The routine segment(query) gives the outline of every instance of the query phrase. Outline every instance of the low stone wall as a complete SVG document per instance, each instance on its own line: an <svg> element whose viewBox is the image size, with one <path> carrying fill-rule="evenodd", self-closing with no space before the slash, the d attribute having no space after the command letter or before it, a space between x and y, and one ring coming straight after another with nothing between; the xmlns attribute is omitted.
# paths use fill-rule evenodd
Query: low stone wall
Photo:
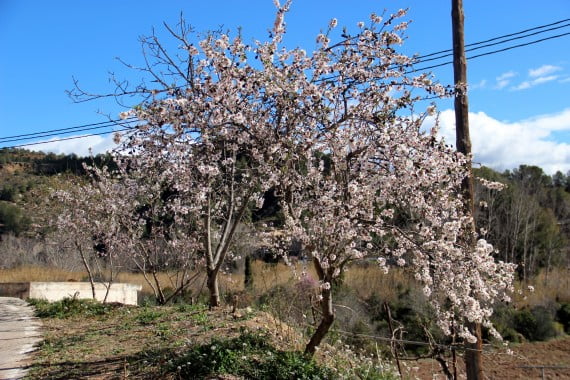
<svg viewBox="0 0 570 380"><path fill-rule="evenodd" d="M88 282L24 282L22 283L0 283L0 296L11 297L15 297L23 299L31 298L44 299L51 302L60 300L67 297L74 297L82 299L92 299L92 293L91 284ZM112 283L106 301L132 305L137 305L137 295L143 286L125 283ZM104 299L107 289L103 283L95 283L95 289L96 299L100 301Z"/></svg>

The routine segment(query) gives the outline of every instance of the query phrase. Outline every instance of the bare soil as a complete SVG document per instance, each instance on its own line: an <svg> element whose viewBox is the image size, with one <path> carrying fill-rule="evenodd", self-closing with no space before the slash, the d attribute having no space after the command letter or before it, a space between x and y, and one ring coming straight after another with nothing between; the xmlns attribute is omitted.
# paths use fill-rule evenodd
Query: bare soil
<svg viewBox="0 0 570 380"><path fill-rule="evenodd" d="M500 380L507 379L570 379L570 335L545 342L528 342L511 346L512 354L496 349L485 350L483 358L484 375L486 379ZM408 363L406 372L411 378L426 379L445 379L440 366L436 361L428 360L415 363ZM464 366L462 358L458 358L458 378L465 378ZM541 366L544 366L544 378L543 374Z"/></svg>
<svg viewBox="0 0 570 380"><path fill-rule="evenodd" d="M225 309L210 311L202 308L183 310L173 307L158 307L144 308L123 306L108 315L93 317L78 316L66 319L51 318L43 319L45 338L36 355L30 373L29 379L121 379L125 378L148 379L167 379L172 376L161 373L162 369L175 354L197 344L208 342L213 338L233 338L245 330L250 331L262 330L270 332L271 339L281 346L295 348L293 331L289 327L279 323L267 313L260 312L250 313L245 309L232 313Z"/></svg>
<svg viewBox="0 0 570 380"><path fill-rule="evenodd" d="M267 313L242 309L233 314L228 309L208 310L204 308L156 307L119 307L108 315L88 317L81 316L65 319L51 318L43 319L45 339L35 357L30 374L30 379L112 379L133 378L140 379L175 378L160 372L174 355L194 345L208 342L213 338L229 338L237 336L246 329L250 331L262 330L270 332L274 345L283 349L303 349L304 338L294 329L280 322ZM570 379L570 335L546 342L524 343L511 346L513 354L507 354L504 350L484 349L484 375L488 379ZM435 360L405 361L404 379L445 379L440 366ZM459 356L458 361L458 377L465 379L463 361ZM527 368L531 366L555 366L560 368L544 368L544 378L540 368Z"/></svg>

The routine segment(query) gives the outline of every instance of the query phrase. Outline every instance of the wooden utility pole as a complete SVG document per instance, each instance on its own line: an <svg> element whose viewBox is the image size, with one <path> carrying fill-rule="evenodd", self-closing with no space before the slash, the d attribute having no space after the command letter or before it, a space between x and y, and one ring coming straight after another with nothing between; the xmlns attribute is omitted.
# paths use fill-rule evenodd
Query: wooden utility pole
<svg viewBox="0 0 570 380"><path fill-rule="evenodd" d="M469 156L471 155L471 144L469 131L468 112L467 81L467 67L465 54L464 37L464 23L463 0L452 0L452 17L453 51L454 57L453 61L454 71L455 97L454 101L456 125L456 146L458 151ZM470 325L471 332L477 337L477 342L473 344L466 344L465 360L467 376L467 380L478 380L482 379L482 349L481 326L479 323ZM467 211L474 216L474 184L471 163L468 163L468 174L464 179L462 185L462 192ZM475 243L473 235L467 238L469 244L474 248ZM472 232L475 233L475 227L473 223Z"/></svg>

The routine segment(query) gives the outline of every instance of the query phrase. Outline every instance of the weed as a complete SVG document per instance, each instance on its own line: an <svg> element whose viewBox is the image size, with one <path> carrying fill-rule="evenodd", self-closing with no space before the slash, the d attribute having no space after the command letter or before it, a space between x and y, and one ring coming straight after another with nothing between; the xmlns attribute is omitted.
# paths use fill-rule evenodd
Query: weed
<svg viewBox="0 0 570 380"><path fill-rule="evenodd" d="M66 345L64 339L52 339L46 338L40 343L39 347L43 352L46 356L52 355L61 351L65 349Z"/></svg>
<svg viewBox="0 0 570 380"><path fill-rule="evenodd" d="M557 313L557 319L563 326L566 333L570 334L570 303L562 303Z"/></svg>
<svg viewBox="0 0 570 380"><path fill-rule="evenodd" d="M151 324L158 319L164 316L164 312L151 308L147 308L145 307L136 317L136 319L139 323L143 325L147 325Z"/></svg>
<svg viewBox="0 0 570 380"><path fill-rule="evenodd" d="M176 310L181 313L188 313L201 312L207 310L207 309L206 305L198 303L194 304L177 304L176 306Z"/></svg>
<svg viewBox="0 0 570 380"><path fill-rule="evenodd" d="M87 316L95 316L108 314L114 306L109 304L102 304L96 301L89 299L64 298L63 300L54 302L51 303L45 300L35 299L29 299L28 301L35 309L36 316L42 318L58 318L63 319L78 315Z"/></svg>
<svg viewBox="0 0 570 380"><path fill-rule="evenodd" d="M160 323L156 325L155 335L163 339L167 339L173 335L174 335L174 331L172 331L170 324L166 323Z"/></svg>
<svg viewBox="0 0 570 380"><path fill-rule="evenodd" d="M167 368L168 372L175 372L182 379L202 379L209 375L230 374L246 378L263 379L327 379L332 378L332 370L318 365L313 360L298 352L281 351L274 348L266 335L244 332L237 338L226 340L213 339L211 343L199 346L193 348L177 359Z"/></svg>
<svg viewBox="0 0 570 380"><path fill-rule="evenodd" d="M193 314L191 317L192 321L196 323L198 325L206 325L208 322L208 317L207 313L203 312L201 312L199 313Z"/></svg>

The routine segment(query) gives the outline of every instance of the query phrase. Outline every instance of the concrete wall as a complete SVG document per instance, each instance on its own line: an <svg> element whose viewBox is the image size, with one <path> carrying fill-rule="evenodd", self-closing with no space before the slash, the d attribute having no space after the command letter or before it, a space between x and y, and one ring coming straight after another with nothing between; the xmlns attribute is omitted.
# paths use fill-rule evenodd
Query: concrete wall
<svg viewBox="0 0 570 380"><path fill-rule="evenodd" d="M67 297L74 297L82 299L92 299L92 294L91 285L87 282L27 282L25 283L0 283L0 296L13 297L17 297L22 299L31 298L44 299L51 302L60 300ZM130 284L124 283L112 283L110 289L106 302L116 302L131 305L137 305L137 293L143 288L139 285ZM104 284L100 283L95 283L96 300L103 301L107 290Z"/></svg>

